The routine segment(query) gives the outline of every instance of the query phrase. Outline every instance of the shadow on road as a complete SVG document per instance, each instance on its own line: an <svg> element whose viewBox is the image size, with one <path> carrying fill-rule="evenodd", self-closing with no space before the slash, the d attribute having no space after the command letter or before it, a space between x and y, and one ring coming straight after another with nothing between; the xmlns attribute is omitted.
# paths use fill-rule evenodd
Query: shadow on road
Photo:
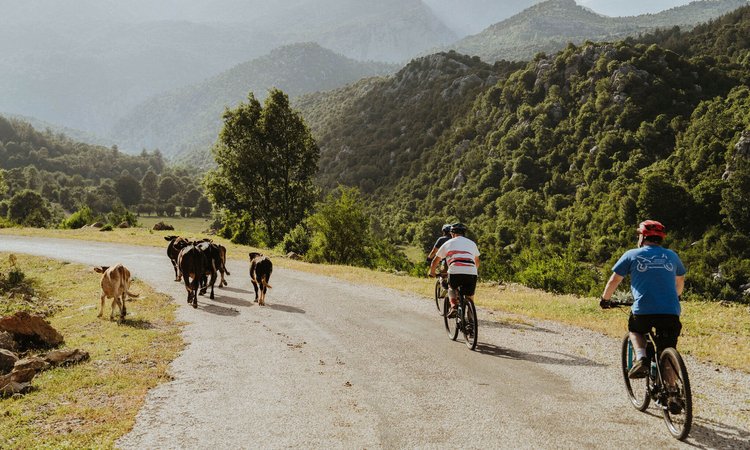
<svg viewBox="0 0 750 450"><path fill-rule="evenodd" d="M234 306L245 307L249 307L253 305L254 302L246 300L233 297L229 297L221 295L222 296L215 296L214 302L222 303Z"/></svg>
<svg viewBox="0 0 750 450"><path fill-rule="evenodd" d="M221 316L237 316L240 314L238 310L231 308L210 304L203 304L198 308L209 313Z"/></svg>
<svg viewBox="0 0 750 450"><path fill-rule="evenodd" d="M693 426L686 442L694 447L701 449L726 448L735 448L739 449L744 448L750 448L750 430L739 428L709 419L700 417L696 417L693 422Z"/></svg>
<svg viewBox="0 0 750 450"><path fill-rule="evenodd" d="M266 305L266 306L271 309L285 312L292 313L305 314L306 312L305 310L295 307L286 305L270 303Z"/></svg>
<svg viewBox="0 0 750 450"><path fill-rule="evenodd" d="M235 293L248 294L254 294L253 292L248 290L237 288L226 286L224 287L220 287L223 291L227 291Z"/></svg>
<svg viewBox="0 0 750 450"><path fill-rule="evenodd" d="M478 353L496 357L521 360L542 364L550 364L570 366L604 367L605 365L593 361L586 358L577 357L559 352L551 352L529 353L521 352L497 346L493 344L479 343L476 349Z"/></svg>
<svg viewBox="0 0 750 450"><path fill-rule="evenodd" d="M480 328L483 327L499 329L507 329L527 331L533 331L554 334L559 334L559 333L545 328L530 324L519 323L515 322L509 322L486 320L480 320Z"/></svg>

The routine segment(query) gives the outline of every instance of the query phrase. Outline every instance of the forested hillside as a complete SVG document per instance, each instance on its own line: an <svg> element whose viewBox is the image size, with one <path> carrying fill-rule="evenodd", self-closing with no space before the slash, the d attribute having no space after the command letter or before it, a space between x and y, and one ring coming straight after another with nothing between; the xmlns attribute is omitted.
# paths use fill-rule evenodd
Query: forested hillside
<svg viewBox="0 0 750 450"><path fill-rule="evenodd" d="M221 124L221 117L225 107L231 107L246 99L250 91L263 100L270 88L275 87L283 90L290 96L335 88L365 77L389 73L395 69L393 65L371 62L359 62L339 55L316 44L309 43L282 47L265 56L239 65L204 82L154 97L140 105L116 125L114 135L123 146L134 148L158 148L168 156L190 154L193 162L203 166L210 155L209 149L216 140Z"/></svg>
<svg viewBox="0 0 750 450"><path fill-rule="evenodd" d="M690 295L733 300L742 299L750 279L750 117L750 90L743 83L742 66L749 51L750 8L745 8L675 39L677 31L615 43L572 45L553 57L541 56L488 89L476 89L481 94L458 119L432 117L432 124L447 132L435 136L434 146L420 133L413 137L423 146L418 163L406 152L407 147L368 149L364 142L398 142L410 115L378 110L381 104L361 103L362 110L346 112L348 117L370 116L369 121L358 126L359 136L321 134L323 144L336 141L335 163L323 166L322 179L351 183L343 169L369 153L376 169L370 183L380 225L388 236L399 236L422 246L432 238L438 224L458 219L469 224L483 251L483 277L517 281L549 290L596 294L600 291L610 264L624 249L634 246L636 224L646 217L663 221L670 231L669 245L682 255L690 270L688 285ZM445 87L432 90L426 90L411 95L415 98L437 98ZM665 46L687 41L678 54L654 42L662 38ZM409 79L427 79L433 68L427 65Z"/></svg>
<svg viewBox="0 0 750 450"><path fill-rule="evenodd" d="M160 152L143 152L137 156L123 154L116 147L108 148L75 142L63 135L37 131L27 123L14 119L0 118L0 188L0 218L7 218L16 223L34 226L55 226L70 213L86 208L89 220L112 213L124 216L126 207L144 212L160 211L172 215L183 205L191 213L207 214L211 206L203 196L195 172L178 168L168 168Z"/></svg>
<svg viewBox="0 0 750 450"><path fill-rule="evenodd" d="M315 132L321 149L320 165L321 169L320 183L329 189L340 183L357 186L365 192L372 192L378 186L391 185L407 174L419 172L425 156L423 152L432 147L457 118L466 113L476 95L494 84L512 70L521 66L507 63L496 63L493 67L477 59L452 52L432 55L414 60L394 76L389 78L366 80L329 93L315 94L301 99L297 104Z"/></svg>
<svg viewBox="0 0 750 450"><path fill-rule="evenodd" d="M718 0L696 1L686 5L655 14L649 14L632 17L609 17L603 16L579 5L573 0L550 0L537 4L510 18L489 27L480 33L463 39L448 47L462 53L479 56L485 61L506 60L529 60L538 52L555 52L562 49L570 42L578 44L588 41L611 41L660 28L670 28L674 26L691 26L708 21L747 4L747 0Z"/></svg>

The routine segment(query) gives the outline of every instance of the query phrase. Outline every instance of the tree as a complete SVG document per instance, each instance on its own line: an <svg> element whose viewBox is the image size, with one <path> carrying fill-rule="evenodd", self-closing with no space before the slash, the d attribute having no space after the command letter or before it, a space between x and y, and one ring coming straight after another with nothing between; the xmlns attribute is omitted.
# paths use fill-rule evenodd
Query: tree
<svg viewBox="0 0 750 450"><path fill-rule="evenodd" d="M174 195L179 192L179 186L174 178L170 176L167 176L162 178L159 182L158 189L158 195L160 200L164 202L170 201Z"/></svg>
<svg viewBox="0 0 750 450"><path fill-rule="evenodd" d="M212 209L211 203L209 201L205 196L201 196L198 200L197 204L194 211L193 210L193 215L199 217L204 217L210 214Z"/></svg>
<svg viewBox="0 0 750 450"><path fill-rule="evenodd" d="M140 202L142 198L142 189L141 185L133 176L126 174L117 179L115 183L115 189L120 200L127 206L131 206Z"/></svg>
<svg viewBox="0 0 750 450"><path fill-rule="evenodd" d="M150 168L146 173L141 180L141 185L143 197L150 200L156 200L158 192L158 175Z"/></svg>
<svg viewBox="0 0 750 450"><path fill-rule="evenodd" d="M39 193L29 190L25 190L13 196L10 200L8 211L8 219L14 222L25 226L38 227L44 227L48 225L52 217L51 211L45 199Z"/></svg>
<svg viewBox="0 0 750 450"><path fill-rule="evenodd" d="M366 264L367 247L370 241L369 220L365 213L361 196L357 188L351 188L339 187L328 195L324 201L316 206L316 213L309 217L309 221L313 236L308 256L310 260L340 264Z"/></svg>
<svg viewBox="0 0 750 450"><path fill-rule="evenodd" d="M227 109L223 116L224 125L213 151L218 168L207 175L205 185L213 204L234 213L247 212L253 221L260 221L265 228L269 244L274 245L290 230L301 221L309 210L315 194L312 178L316 171L320 152L309 130L297 112L291 110L288 98L281 90L273 89L262 107L253 94L249 94L247 103L242 103L234 109Z"/></svg>

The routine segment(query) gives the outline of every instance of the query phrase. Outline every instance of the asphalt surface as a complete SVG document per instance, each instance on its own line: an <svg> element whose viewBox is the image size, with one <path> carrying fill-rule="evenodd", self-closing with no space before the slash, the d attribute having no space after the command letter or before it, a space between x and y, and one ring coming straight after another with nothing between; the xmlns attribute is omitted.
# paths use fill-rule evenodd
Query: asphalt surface
<svg viewBox="0 0 750 450"><path fill-rule="evenodd" d="M216 300L200 297L198 310L187 305L184 285L173 281L174 274L165 249L78 241L0 236L0 251L33 254L93 265L125 264L136 277L172 296L179 305L178 320L186 322L183 334L188 346L172 365L173 380L151 390L132 430L117 443L121 448L647 448L741 448L748 443L741 427L723 437L714 429L727 424L699 423L695 438L686 445L671 438L653 406L646 415L635 410L627 403L619 371L619 342L596 334L563 326L521 325L496 319L498 314L480 310L479 348L473 353L460 342L449 341L433 301L381 288L351 284L337 279L275 268L265 308L255 305L246 261L228 261L229 287L216 290ZM129 311L138 311L137 300L128 306ZM92 303L98 302L98 293L92 292Z"/></svg>

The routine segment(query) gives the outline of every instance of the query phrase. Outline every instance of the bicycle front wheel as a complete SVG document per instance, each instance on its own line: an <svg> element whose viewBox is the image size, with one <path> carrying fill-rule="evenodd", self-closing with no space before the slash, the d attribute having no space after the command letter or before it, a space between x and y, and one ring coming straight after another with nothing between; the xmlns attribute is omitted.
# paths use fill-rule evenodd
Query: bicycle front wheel
<svg viewBox="0 0 750 450"><path fill-rule="evenodd" d="M465 303L462 332L467 346L470 350L475 350L477 345L478 333L478 322L475 305L470 299Z"/></svg>
<svg viewBox="0 0 750 450"><path fill-rule="evenodd" d="M663 406L662 410L665 422L671 434L677 439L682 440L686 438L691 428L692 422L692 401L691 390L686 367L681 355L674 348L668 347L662 353L660 359L660 366L667 396L667 404Z"/></svg>
<svg viewBox="0 0 750 450"><path fill-rule="evenodd" d="M648 388L649 379L648 377L641 379L630 379L628 375L631 368L636 360L636 355L629 338L629 334L626 334L622 343L622 353L621 357L622 365L622 372L625 385L628 396L631 403L635 408L642 412L646 410L650 402L649 387Z"/></svg>
<svg viewBox="0 0 750 450"><path fill-rule="evenodd" d="M444 322L448 336L452 340L456 341L459 332L458 325L458 318L449 318L446 312L450 309L450 301L448 295L444 299L444 315L443 313Z"/></svg>

